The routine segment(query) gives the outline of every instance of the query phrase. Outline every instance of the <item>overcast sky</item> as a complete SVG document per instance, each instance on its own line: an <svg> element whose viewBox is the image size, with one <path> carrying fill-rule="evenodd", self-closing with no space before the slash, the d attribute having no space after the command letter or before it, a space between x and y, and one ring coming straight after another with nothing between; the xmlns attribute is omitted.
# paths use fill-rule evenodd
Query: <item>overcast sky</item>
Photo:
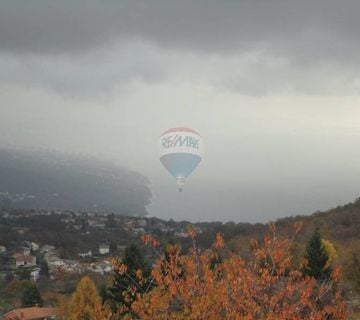
<svg viewBox="0 0 360 320"><path fill-rule="evenodd" d="M148 209L153 216L177 219L264 222L279 217L297 214L307 214L351 201L360 195L360 37L359 1L228 0L224 1L119 0L110 1L0 0L0 147L42 147L68 152L82 152L113 160L149 177L154 197ZM188 181L183 193L178 193L175 182L160 165L157 143L158 135L173 126L187 126L195 129L203 136L206 149L203 161Z"/></svg>

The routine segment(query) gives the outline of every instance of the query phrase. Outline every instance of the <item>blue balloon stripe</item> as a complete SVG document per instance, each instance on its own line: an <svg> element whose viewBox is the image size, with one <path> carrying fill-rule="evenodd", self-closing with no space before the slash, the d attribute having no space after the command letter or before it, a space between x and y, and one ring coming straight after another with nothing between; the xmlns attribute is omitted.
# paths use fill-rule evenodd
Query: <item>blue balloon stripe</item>
<svg viewBox="0 0 360 320"><path fill-rule="evenodd" d="M169 172L173 177L178 178L187 178L191 174L201 161L201 157L197 155L188 153L174 153L172 154L168 154L161 157L160 160L163 165Z"/></svg>

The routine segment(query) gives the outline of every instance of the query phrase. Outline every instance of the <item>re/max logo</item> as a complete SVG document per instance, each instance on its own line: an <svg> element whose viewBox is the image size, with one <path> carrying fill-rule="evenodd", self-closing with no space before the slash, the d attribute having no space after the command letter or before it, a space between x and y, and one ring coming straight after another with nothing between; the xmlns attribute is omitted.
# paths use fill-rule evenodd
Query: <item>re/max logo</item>
<svg viewBox="0 0 360 320"><path fill-rule="evenodd" d="M165 149L177 147L182 147L184 146L196 149L199 149L199 139L194 138L196 137L188 136L175 135L173 136L168 136L163 138L161 142L162 142L162 148Z"/></svg>

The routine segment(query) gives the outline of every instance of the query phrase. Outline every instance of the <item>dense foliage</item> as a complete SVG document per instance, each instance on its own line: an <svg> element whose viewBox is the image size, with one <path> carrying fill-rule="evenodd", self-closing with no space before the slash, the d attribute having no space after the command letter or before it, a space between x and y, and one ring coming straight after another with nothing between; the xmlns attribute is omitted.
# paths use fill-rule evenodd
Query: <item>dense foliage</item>
<svg viewBox="0 0 360 320"><path fill-rule="evenodd" d="M58 318L61 320L93 320L110 319L110 311L105 310L102 305L101 301L94 283L89 277L84 277L78 284L75 292L69 301L65 300L60 307L58 313Z"/></svg>
<svg viewBox="0 0 360 320"><path fill-rule="evenodd" d="M318 282L314 277L304 275L292 265L291 248L292 240L277 238L273 226L270 234L265 237L262 246L255 241L252 245L252 256L250 260L245 260L235 253L228 252L225 258L215 265L210 262L215 258L220 255L224 247L224 240L221 234L217 235L216 240L211 250L201 251L196 246L194 229L189 231L193 240L193 246L188 254L182 254L174 245L173 250L167 251L167 258L161 253L152 270L155 287L147 291L142 290L136 286L132 286L128 289L136 292L136 299L129 309L130 313L124 319L192 320L203 319L225 320L262 319L272 320L291 319L310 319L314 320L333 319L348 319L345 301L338 286L339 276L339 270L335 269L327 281ZM118 272L127 277L127 266L120 262L117 266ZM152 236L145 236L144 241L156 247L159 243ZM143 278L140 271L136 280L141 285Z"/></svg>
<svg viewBox="0 0 360 320"><path fill-rule="evenodd" d="M126 312L130 309L132 304L136 298L134 285L136 285L138 290L145 291L150 289L151 284L148 280L150 276L150 267L145 261L139 249L136 245L133 244L126 248L122 263L127 266L126 277L117 269L115 269L111 283L107 291L107 294L105 300L110 306L113 311L113 313L119 316L123 315L122 308L124 305ZM141 271L143 279L141 282L136 282L137 277Z"/></svg>
<svg viewBox="0 0 360 320"><path fill-rule="evenodd" d="M317 228L314 233L310 239L306 247L306 252L305 257L306 261L303 267L303 273L316 279L320 281L325 281L330 279L331 275L331 267L328 263L329 259L329 255L322 241L320 233Z"/></svg>

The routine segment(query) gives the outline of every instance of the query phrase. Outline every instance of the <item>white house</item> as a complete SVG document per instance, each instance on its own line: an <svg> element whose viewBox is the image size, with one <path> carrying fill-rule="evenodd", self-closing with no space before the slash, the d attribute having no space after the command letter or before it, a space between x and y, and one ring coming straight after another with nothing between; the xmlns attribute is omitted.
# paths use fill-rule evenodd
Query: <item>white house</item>
<svg viewBox="0 0 360 320"><path fill-rule="evenodd" d="M110 246L107 244L103 244L99 245L99 254L104 255L109 254L110 252Z"/></svg>
<svg viewBox="0 0 360 320"><path fill-rule="evenodd" d="M87 257L91 257L92 256L92 252L90 249L88 252L78 253L78 257L79 256L83 258Z"/></svg>
<svg viewBox="0 0 360 320"><path fill-rule="evenodd" d="M175 232L175 237L182 238L189 238L189 234L188 233L183 231L178 231L180 232Z"/></svg>
<svg viewBox="0 0 360 320"><path fill-rule="evenodd" d="M145 234L146 232L144 228L140 227L136 228L134 228L132 229L133 233L137 234L135 235L141 234Z"/></svg>
<svg viewBox="0 0 360 320"><path fill-rule="evenodd" d="M39 245L37 243L33 242L31 242L31 250L35 252L35 251L39 251Z"/></svg>
<svg viewBox="0 0 360 320"><path fill-rule="evenodd" d="M36 257L31 255L17 254L14 255L14 256L16 264L16 267L25 266L29 267L34 266L36 266Z"/></svg>
<svg viewBox="0 0 360 320"><path fill-rule="evenodd" d="M139 219L137 222L137 224L138 226L143 228L147 226L147 221L144 219Z"/></svg>
<svg viewBox="0 0 360 320"><path fill-rule="evenodd" d="M23 253L23 255L30 255L31 251L32 250L28 247L24 246L22 249Z"/></svg>
<svg viewBox="0 0 360 320"><path fill-rule="evenodd" d="M63 266L64 265L64 261L58 257L56 256L51 256L46 259L48 260L46 260L50 268L58 268Z"/></svg>
<svg viewBox="0 0 360 320"><path fill-rule="evenodd" d="M32 280L34 281L38 281L40 277L40 268L33 268L35 269L31 270L30 275Z"/></svg>
<svg viewBox="0 0 360 320"><path fill-rule="evenodd" d="M49 245L46 245L42 246L42 247L40 251L42 253L47 253L55 250L56 249L55 246Z"/></svg>

